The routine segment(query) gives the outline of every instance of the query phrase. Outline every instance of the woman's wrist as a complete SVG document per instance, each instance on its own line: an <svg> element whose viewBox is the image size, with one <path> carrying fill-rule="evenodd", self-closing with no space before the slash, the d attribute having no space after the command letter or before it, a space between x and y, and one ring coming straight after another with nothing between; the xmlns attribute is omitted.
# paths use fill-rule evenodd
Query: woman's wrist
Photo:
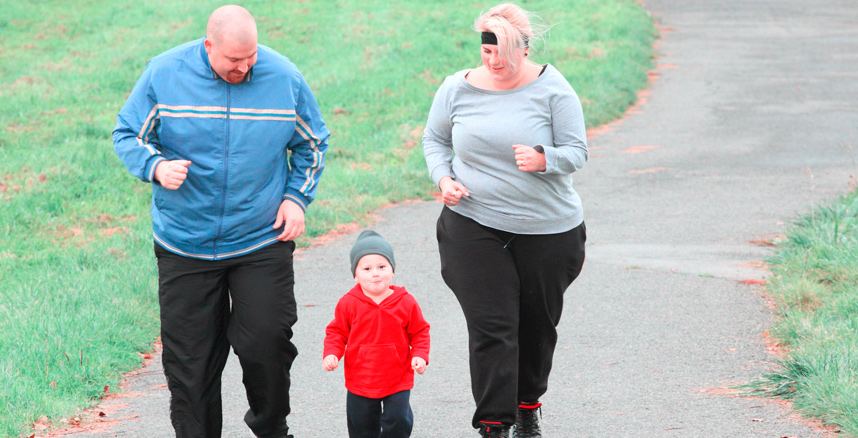
<svg viewBox="0 0 858 438"><path fill-rule="evenodd" d="M441 178L438 183L438 188L443 191L443 187L445 184L447 179L448 180L451 182L453 181L451 177L449 175Z"/></svg>

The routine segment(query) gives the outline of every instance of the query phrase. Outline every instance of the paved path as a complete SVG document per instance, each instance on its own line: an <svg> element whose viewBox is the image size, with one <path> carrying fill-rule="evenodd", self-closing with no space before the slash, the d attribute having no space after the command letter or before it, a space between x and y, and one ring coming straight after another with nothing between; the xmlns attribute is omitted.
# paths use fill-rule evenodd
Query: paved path
<svg viewBox="0 0 858 438"><path fill-rule="evenodd" d="M591 139L591 162L575 181L584 201L589 235L587 264L580 278L569 290L549 393L544 398L544 430L547 437L822 437L827 433L795 418L789 410L773 402L724 396L724 386L752 379L773 366L762 335L773 319L760 291L739 281L765 277L755 263L769 255L765 247L752 243L778 235L801 213L848 191L856 168L858 130L858 11L853 0L646 0L646 5L663 28L657 77L640 108L612 129ZM468 424L472 409L468 376L465 325L457 303L441 280L433 226L440 207L437 203L407 203L383 210L375 227L391 241L397 253L397 283L404 285L419 299L432 326L433 349L427 374L417 377L413 400L416 419L414 437L438 438L476 436ZM294 411L289 420L297 437L345 437L343 373L326 373L320 368L323 331L338 297L350 287L347 257L354 233L298 254L298 302L302 307L295 337L301 353L294 367ZM77 434L84 437L171 437L167 416L167 397L157 359L129 381L133 396L106 401L107 416L98 431ZM241 418L246 407L234 356L225 377L225 437L251 437Z"/></svg>

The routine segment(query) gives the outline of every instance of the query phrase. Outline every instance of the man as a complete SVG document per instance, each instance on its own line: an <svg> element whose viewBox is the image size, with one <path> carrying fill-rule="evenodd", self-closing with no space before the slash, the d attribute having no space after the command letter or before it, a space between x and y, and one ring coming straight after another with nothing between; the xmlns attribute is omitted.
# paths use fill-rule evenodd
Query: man
<svg viewBox="0 0 858 438"><path fill-rule="evenodd" d="M231 346L239 358L250 408L244 420L258 437L291 437L288 432L290 369L298 350L291 341L293 324L297 321L292 260L295 239L304 232L304 212L313 199L322 170L329 135L312 92L293 63L268 47L257 45L257 23L246 9L231 4L214 10L207 24L206 37L177 47L151 59L120 112L114 134L115 151L130 172L153 187L152 216L159 275L159 296L164 367L171 395L171 421L178 437L221 437L221 375Z"/></svg>

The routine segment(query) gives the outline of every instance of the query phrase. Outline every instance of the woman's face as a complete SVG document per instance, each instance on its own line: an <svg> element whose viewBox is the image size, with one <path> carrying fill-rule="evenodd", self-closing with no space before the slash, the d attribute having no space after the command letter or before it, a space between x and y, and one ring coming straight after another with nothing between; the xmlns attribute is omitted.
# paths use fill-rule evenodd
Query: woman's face
<svg viewBox="0 0 858 438"><path fill-rule="evenodd" d="M498 45L490 44L482 44L481 49L481 55L483 63L488 70L492 78L497 82L506 82L517 77L527 49L516 49L513 54L515 58L515 65L520 67L514 70L511 66L508 58L501 57L498 49Z"/></svg>

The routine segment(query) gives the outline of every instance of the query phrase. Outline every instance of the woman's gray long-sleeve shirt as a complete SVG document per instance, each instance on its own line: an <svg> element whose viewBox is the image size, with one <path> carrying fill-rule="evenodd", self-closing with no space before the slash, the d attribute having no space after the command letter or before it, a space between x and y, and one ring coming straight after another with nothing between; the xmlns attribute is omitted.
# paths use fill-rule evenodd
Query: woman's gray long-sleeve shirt
<svg viewBox="0 0 858 438"><path fill-rule="evenodd" d="M424 152L431 178L437 184L446 175L466 186L470 196L462 199L452 210L485 226L518 234L553 234L571 230L583 222L582 202L572 185L572 174L583 166L588 157L584 119L578 96L560 72L548 64L545 71L535 80L517 89L498 91L480 89L468 83L465 76L470 70L460 71L446 78L436 94L429 115L423 138ZM545 151L546 167L545 172L523 172L518 169L514 156L513 144L542 145Z"/></svg>

